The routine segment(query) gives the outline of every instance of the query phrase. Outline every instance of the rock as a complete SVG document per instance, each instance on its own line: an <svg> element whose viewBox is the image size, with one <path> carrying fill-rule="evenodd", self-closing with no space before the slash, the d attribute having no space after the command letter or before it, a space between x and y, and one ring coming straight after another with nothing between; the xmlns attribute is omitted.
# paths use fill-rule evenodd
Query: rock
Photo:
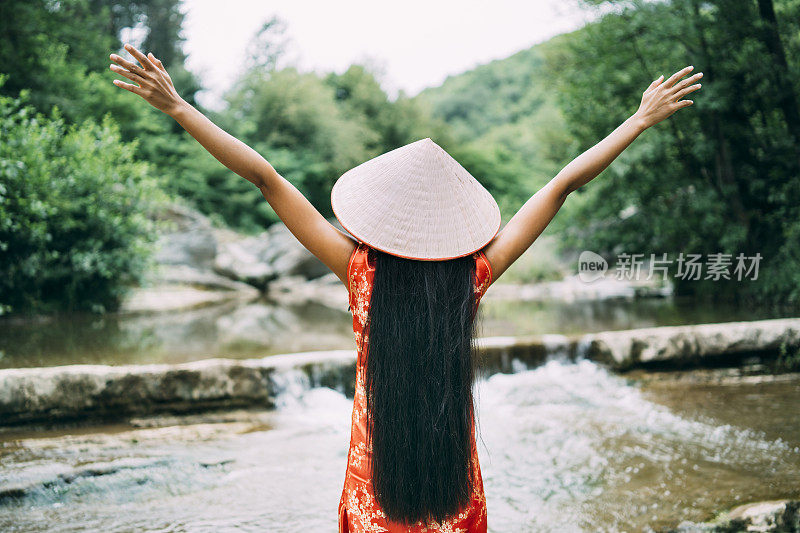
<svg viewBox="0 0 800 533"><path fill-rule="evenodd" d="M331 273L329 269L303 246L281 221L274 224L260 234L252 236L243 235L226 228L215 228L208 217L189 207L175 203L167 206L156 216L161 223L160 235L157 245L156 262L163 265L185 265L200 271L212 271L234 280L243 281L260 288L265 288L270 280L283 276L299 275L306 279L312 279ZM337 219L331 217L330 223L344 231Z"/></svg>
<svg viewBox="0 0 800 533"><path fill-rule="evenodd" d="M153 287L146 287L138 288L125 298L119 311L122 314L158 313L172 311L186 311L238 299L246 300L260 297L259 291L252 287L240 290L209 290L183 285L174 285L166 284Z"/></svg>
<svg viewBox="0 0 800 533"><path fill-rule="evenodd" d="M795 532L800 531L800 501L780 500L754 503L743 505L732 510L726 517L731 521L740 521L747 527L746 531L761 532L779 531L784 532Z"/></svg>
<svg viewBox="0 0 800 533"><path fill-rule="evenodd" d="M119 419L127 416L169 412L173 413L196 412L212 409L258 406L272 407L275 396L284 385L282 380L292 368L305 372L310 386L327 385L346 376L352 381L355 371L355 350L335 350L331 351L268 357L262 359L240 360L212 359L181 364L109 366L103 365L73 365L57 367L10 369L0 370L0 426L23 423L56 421L60 419L77 419L95 416Z"/></svg>
<svg viewBox="0 0 800 533"><path fill-rule="evenodd" d="M175 265L166 264L158 266L157 270L153 274L155 279L162 283L171 284L188 285L199 288L223 291L238 291L253 295L258 295L259 291L252 286L248 284L233 280L209 270L202 270L186 265Z"/></svg>
<svg viewBox="0 0 800 533"><path fill-rule="evenodd" d="M157 241L155 259L158 264L187 265L200 269L206 269L211 267L217 252L217 245L212 225L209 219L197 211L179 204L170 204L157 217L161 224L161 232Z"/></svg>
<svg viewBox="0 0 800 533"><path fill-rule="evenodd" d="M740 506L722 515L712 522L702 523L683 522L671 533L728 533L749 532L768 533L766 532L785 533L800 532L800 500L778 500L752 503Z"/></svg>
<svg viewBox="0 0 800 533"><path fill-rule="evenodd" d="M309 302L316 302L337 309L342 308L347 309L347 289L335 274L329 271L326 275L318 277L312 280L307 280L303 276L297 275L285 276L277 279L270 284L267 297L282 305L294 305Z"/></svg>
<svg viewBox="0 0 800 533"><path fill-rule="evenodd" d="M262 256L263 260L268 261L279 276L285 276L298 275L310 280L331 273L330 269L304 247L282 222L271 225L266 233L269 245ZM337 219L327 219L335 226L342 228Z"/></svg>
<svg viewBox="0 0 800 533"><path fill-rule="evenodd" d="M332 272L302 245L283 223L274 224L258 235L247 236L226 228L214 228L207 216L184 205L174 203L165 207L157 214L160 234L156 245L155 260L158 266L148 274L145 286L134 289L122 304L121 312L156 312L189 309L237 298L253 298L253 288L265 293L273 281L286 279L277 290L281 295L294 301L306 301L321 293L325 302L332 301L330 291L320 290L319 286L329 286L328 281L307 287L301 287L305 281L324 277ZM341 229L338 219L333 218L329 221ZM297 295L287 296L291 289L297 289Z"/></svg>
<svg viewBox="0 0 800 533"><path fill-rule="evenodd" d="M207 270L199 270L189 265L169 264L162 264L149 274L146 286L138 287L125 297L119 310L121 314L142 313L152 313L172 311L185 311L229 301L256 299L262 294L255 288L245 283L235 281Z"/></svg>
<svg viewBox="0 0 800 533"><path fill-rule="evenodd" d="M206 216L192 208L173 202L161 210L156 217L159 222L159 237L156 243L155 259L157 267L148 273L143 286L134 288L123 300L119 312L124 314L131 313L150 313L188 310L237 299L250 299L259 296L259 291L251 286L215 273L211 270L218 255L217 231Z"/></svg>
<svg viewBox="0 0 800 533"><path fill-rule="evenodd" d="M185 205L174 203L165 207L155 216L160 223L155 255L156 268L149 272L142 287L136 287L124 298L120 309L120 313L142 313L187 310L235 299L251 299L262 293L271 292L283 301L302 302L318 298L321 303L339 308L336 298L341 299L341 290L332 289L337 283L331 283L330 275L339 282L335 275L299 242L283 223L273 224L270 228L255 236L246 236L229 229L214 227L208 217ZM331 222L341 230L338 220L332 217ZM270 285L277 282L277 286L271 290ZM309 279L316 282L305 286Z"/></svg>
<svg viewBox="0 0 800 533"><path fill-rule="evenodd" d="M315 387L320 384L353 393L355 350L332 350L272 356L247 360L214 359L182 364L112 366L88 365L0 370L0 425L95 416L117 417L168 412L176 413L253 406L271 406L287 370L301 369ZM623 369L652 360L668 362L670 357L700 365L710 357L726 356L725 350L776 351L781 342L798 342L800 319L779 319L751 322L672 327L600 333L583 337L548 335L517 337L486 337L477 339L476 344L481 353L482 374L489 375L499 372L507 373L537 366L551 359L576 359L586 351ZM296 319L285 309L251 303L229 316L209 318L217 329L229 332L233 341L262 342L264 330L290 329Z"/></svg>
<svg viewBox="0 0 800 533"><path fill-rule="evenodd" d="M672 366L695 366L712 359L740 357L756 354L768 354L777 353L781 346L800 347L800 318L756 321L646 328L633 330L603 332L584 336L585 356L591 359L606 363L618 370L622 370L637 366L657 366L661 364Z"/></svg>
<svg viewBox="0 0 800 533"><path fill-rule="evenodd" d="M180 364L110 366L100 365L71 365L58 367L28 368L0 370L0 426L5 425L98 417L119 418L164 413L180 413L256 406L272 408L276 393L283 388L292 372L300 370L309 381L308 386L327 386L344 392L352 397L355 377L355 350L331 350L271 356L247 360L213 359ZM489 374L512 371L541 364L547 357L549 349L569 350L569 339L559 336L521 338L499 337L478 339L478 346L484 354L483 369ZM259 330L252 323L268 321L280 328L285 311L254 305L244 307L234 319L227 317L222 327Z"/></svg>
<svg viewBox="0 0 800 533"><path fill-rule="evenodd" d="M270 247L271 243L263 237L244 237L236 241L220 243L219 251L214 260L213 267L214 271L227 277L247 283L261 290L265 290L269 282L279 275L271 264L263 259L264 252Z"/></svg>
<svg viewBox="0 0 800 533"><path fill-rule="evenodd" d="M296 276L303 280L310 280L331 274L331 270L301 244L283 223L275 223L267 230L255 236L241 236L225 230L216 231L220 249L214 261L214 270L220 274L245 282L264 290L273 282L291 276Z"/></svg>

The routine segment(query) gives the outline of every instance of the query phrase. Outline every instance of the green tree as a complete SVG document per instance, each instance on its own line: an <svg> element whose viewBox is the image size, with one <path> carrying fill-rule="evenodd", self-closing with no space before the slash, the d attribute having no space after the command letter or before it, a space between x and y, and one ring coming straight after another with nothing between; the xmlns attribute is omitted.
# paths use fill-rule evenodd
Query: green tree
<svg viewBox="0 0 800 533"><path fill-rule="evenodd" d="M226 98L230 110L226 117L235 132L267 157L277 169L300 189L314 205L330 214L330 186L340 174L364 160L369 153L364 139L370 139L370 131L363 123L348 119L336 101L333 88L313 73L301 73L293 66L272 72L256 68L246 73Z"/></svg>
<svg viewBox="0 0 800 533"><path fill-rule="evenodd" d="M334 89L335 101L345 117L349 120L360 123L364 132L363 142L370 155L374 156L425 137L432 137L444 142L452 142L451 128L441 120L434 119L417 100L409 98L402 92L393 101L383 89L380 82L381 75L368 65L354 64L341 74L329 73L325 78L325 82Z"/></svg>
<svg viewBox="0 0 800 533"><path fill-rule="evenodd" d="M118 122L122 140L138 140L137 157L151 162L164 181L172 181L190 170L195 171L194 162L181 158L187 151L188 141L178 123L154 109L133 104L132 96L119 90L110 81L117 76L108 69L110 53L121 49L120 37L124 30L136 28L136 35L143 35L144 46L155 53L169 68L174 82L184 98L195 105L194 95L201 88L198 79L184 68L183 38L180 31L183 20L179 0L163 0L102 2L98 0L65 0L58 2L43 0L10 0L0 3L0 72L8 73L8 80L0 90L0 94L15 96L23 89L29 90L29 102L42 112L47 114L56 105L67 123L78 123L89 118L99 123L107 112Z"/></svg>
<svg viewBox="0 0 800 533"><path fill-rule="evenodd" d="M148 265L154 230L151 214L164 199L154 179L149 176L149 165L134 160L135 145L123 143L114 122L107 118L100 125L89 120L79 125L67 125L56 108L50 119L23 102L28 96L24 90L20 100L0 95L0 252L0 310L19 312L49 312L63 309L100 311L116 309L129 287L139 282Z"/></svg>
<svg viewBox="0 0 800 533"><path fill-rule="evenodd" d="M617 9L577 32L557 38L563 45L549 49L547 75L557 81L559 102L572 134L580 143L575 153L591 146L637 109L642 92L654 79L689 63L704 74L703 93L688 112L682 112L646 133L593 183L578 193L588 196L569 223L569 242L611 255L619 252L669 254L674 261L678 252L706 254L720 253L762 256L758 281L675 280L678 293L753 300L800 302L800 204L800 150L797 113L800 4L794 1L748 0L673 0L669 2L586 2L593 4L615 4Z"/></svg>
<svg viewBox="0 0 800 533"><path fill-rule="evenodd" d="M491 191L497 200L505 219L513 215L525 201L556 174L568 161L577 143L569 134L554 95L554 85L545 72L545 56L549 48L559 45L553 41L540 44L501 60L496 60L459 75L448 77L442 85L422 91L415 100L435 117L444 121L452 127L454 139L447 144L448 150ZM559 217L547 232L556 231L563 217Z"/></svg>
<svg viewBox="0 0 800 533"><path fill-rule="evenodd" d="M119 1L107 2L96 0L4 0L0 5L0 70L10 76L0 93L15 97L22 89L30 90L30 103L46 114L53 105L58 105L67 120L77 121L88 117L87 113L93 113L92 118L98 119L107 110L94 105L93 92L87 85L86 76L92 73L102 73L106 84L113 77L108 70L110 52L121 49L120 35L124 29L137 27L145 33L144 46L158 55L171 68L173 79L184 98L193 101L194 94L200 87L198 80L182 68L186 57L182 50L183 38L180 33L184 15L179 11L180 0Z"/></svg>

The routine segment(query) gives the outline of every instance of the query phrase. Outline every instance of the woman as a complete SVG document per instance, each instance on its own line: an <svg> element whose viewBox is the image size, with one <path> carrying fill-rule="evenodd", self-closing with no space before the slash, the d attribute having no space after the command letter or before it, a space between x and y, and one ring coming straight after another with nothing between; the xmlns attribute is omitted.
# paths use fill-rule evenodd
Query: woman
<svg viewBox="0 0 800 533"><path fill-rule="evenodd" d="M535 241L561 207L568 195L597 176L642 132L694 102L680 99L700 87L701 72L682 80L694 67L688 65L665 80L660 76L644 91L639 109L608 136L572 161L526 202L502 229L496 201L470 174L429 138L414 142L366 162L342 175L332 189L332 206L339 221L355 239L330 224L300 192L255 151L219 128L178 95L166 70L156 57L125 45L139 65L111 53L111 69L136 84L113 80L118 86L142 97L145 101L174 118L221 163L255 185L296 238L336 274L348 289L358 353L351 437L345 483L339 505L339 532L486 532L486 505L475 443L472 387L474 378L474 316L484 291Z"/></svg>

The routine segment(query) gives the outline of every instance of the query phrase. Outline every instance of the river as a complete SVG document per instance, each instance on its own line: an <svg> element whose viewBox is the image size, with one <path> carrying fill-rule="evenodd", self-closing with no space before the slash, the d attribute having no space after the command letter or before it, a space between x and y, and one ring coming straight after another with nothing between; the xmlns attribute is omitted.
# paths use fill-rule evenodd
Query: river
<svg viewBox="0 0 800 533"><path fill-rule="evenodd" d="M718 511L751 501L800 497L800 421L795 413L800 397L800 376L744 376L739 368L617 375L588 360L566 361L555 355L536 369L516 364L514 373L483 377L477 384L479 452L487 500L490 532L658 531L686 520L705 521ZM283 388L274 411L244 410L175 417L158 416L96 427L76 425L50 429L7 428L0 430L0 531L336 531L336 511L344 480L352 401L338 390L310 386L304 373L288 369L279 375ZM315 305L281 309L259 302L244 306L200 310L187 314L147 317L75 317L35 323L3 324L3 366L32 366L82 362L116 363L177 362L218 356L247 357L300 350L352 348L351 314ZM571 303L483 302L482 336L540 333L573 333L661 325L780 317L777 313L709 307L663 299Z"/></svg>
<svg viewBox="0 0 800 533"><path fill-rule="evenodd" d="M39 320L16 321L0 318L0 368L48 366L68 364L127 364L178 363L215 357L238 358L257 358L275 354L355 348L351 316L346 307L347 295L343 288L342 299L344 308L336 309L319 304L280 305L264 300L249 303L222 305L188 312L159 314L146 316L71 314ZM767 319L794 315L771 309L737 308L670 298L630 299L626 298L568 302L495 300L489 292L481 303L481 336L509 336L539 334L573 334L657 326Z"/></svg>
<svg viewBox="0 0 800 533"><path fill-rule="evenodd" d="M658 374L618 376L589 361L570 362L554 359L536 368L491 376L478 382L479 455L484 479L490 531L627 531L674 526L682 520L707 521L715 511L749 501L800 496L800 430L795 410L800 398L800 379L795 375L772 378L731 378L719 384L721 370L712 371L715 379L679 379ZM6 430L0 434L2 483L6 496L0 505L0 528L4 531L336 531L336 510L344 478L352 401L334 389L309 387L304 373L287 371L277 410L138 419L127 425L42 431Z"/></svg>

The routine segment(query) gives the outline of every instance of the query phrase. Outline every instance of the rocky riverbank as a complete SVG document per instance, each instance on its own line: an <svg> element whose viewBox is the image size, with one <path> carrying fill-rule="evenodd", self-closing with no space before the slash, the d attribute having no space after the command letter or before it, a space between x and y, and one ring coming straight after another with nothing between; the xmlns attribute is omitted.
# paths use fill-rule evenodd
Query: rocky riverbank
<svg viewBox="0 0 800 533"><path fill-rule="evenodd" d="M283 223L276 223L257 235L247 236L227 229L215 227L205 215L180 204L172 204L159 215L163 227L156 245L156 268L149 273L143 286L135 288L124 300L120 311L124 314L171 312L191 309L236 300L250 301L264 295L277 302L294 303L313 301L339 308L338 302L346 302L346 294L340 281L325 265L299 243ZM662 297L671 294L671 287L662 287L655 281L635 281L610 278L586 283L573 274L561 280L532 284L498 283L493 285L488 297L495 300L540 301L555 300L567 302L616 298ZM328 222L347 233L336 218L330 218Z"/></svg>
<svg viewBox="0 0 800 533"><path fill-rule="evenodd" d="M145 283L131 292L123 302L120 313L147 313L186 310L233 300L251 300L265 295L277 301L295 302L302 298L327 301L332 290L340 289L341 284L336 276L320 261L303 247L282 223L274 224L258 235L248 236L227 229L215 227L207 217L197 211L179 204L172 204L159 215L162 229L156 244L155 267L147 276ZM329 221L342 230L341 226L335 218Z"/></svg>

